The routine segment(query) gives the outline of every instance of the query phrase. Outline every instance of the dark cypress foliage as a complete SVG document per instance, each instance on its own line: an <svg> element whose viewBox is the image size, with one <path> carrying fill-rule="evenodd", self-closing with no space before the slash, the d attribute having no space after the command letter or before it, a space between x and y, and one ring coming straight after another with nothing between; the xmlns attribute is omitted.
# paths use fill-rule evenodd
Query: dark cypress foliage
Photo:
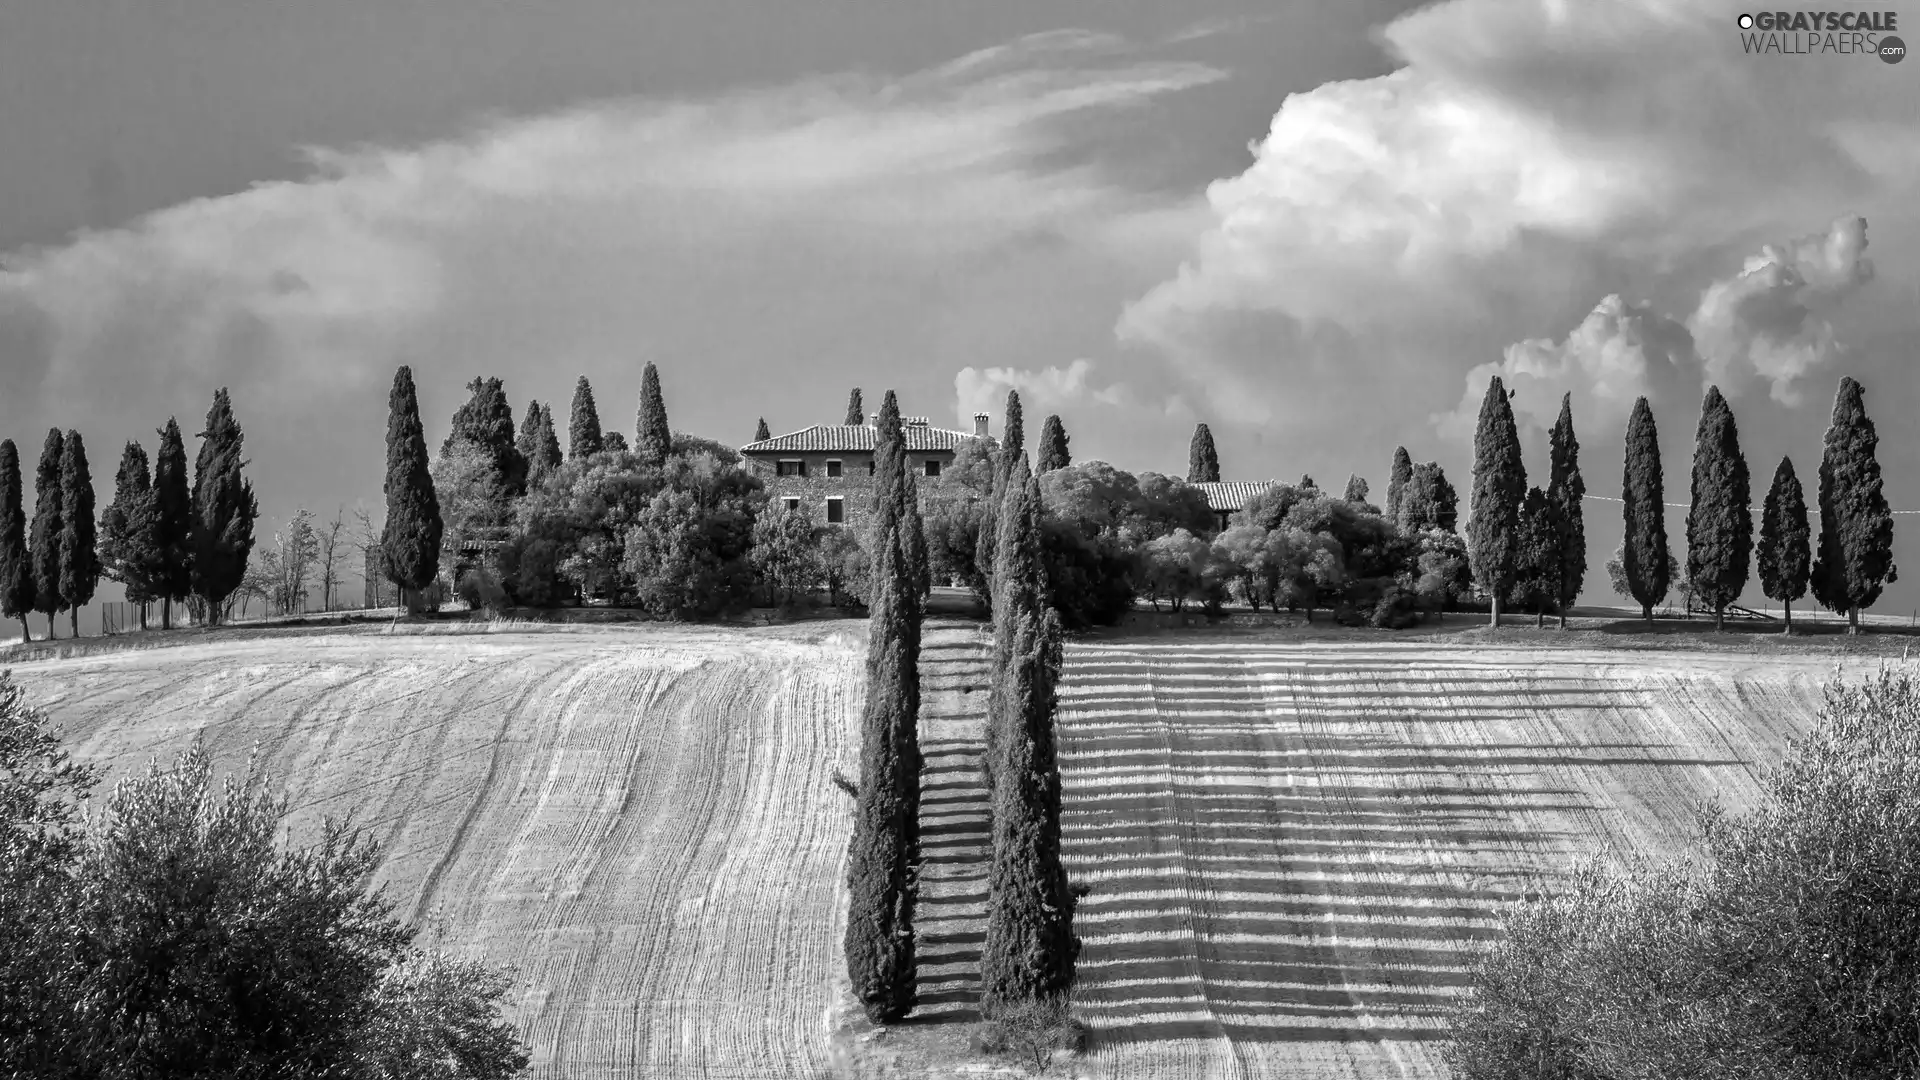
<svg viewBox="0 0 1920 1080"><path fill-rule="evenodd" d="M753 441L758 442L769 440L771 437L770 430L763 416L758 421Z"/></svg>
<svg viewBox="0 0 1920 1080"><path fill-rule="evenodd" d="M1068 466L1071 462L1068 435L1058 414L1050 414L1044 422L1037 450L1036 472L1043 473Z"/></svg>
<svg viewBox="0 0 1920 1080"><path fill-rule="evenodd" d="M217 624L223 617L224 602L242 582L253 543L253 524L259 512L250 482L241 473L247 461L242 458L243 433L232 413L227 388L216 390L197 458L192 494L192 592L204 602L209 624Z"/></svg>
<svg viewBox="0 0 1920 1080"><path fill-rule="evenodd" d="M579 375L571 405L568 460L580 459L602 451L604 447L601 427L591 386L586 376Z"/></svg>
<svg viewBox="0 0 1920 1080"><path fill-rule="evenodd" d="M1665 599L1669 586L1669 555L1665 523L1664 488L1656 425L1646 398L1641 396L1635 403L1626 432L1623 495L1624 537L1621 562L1630 593L1642 606L1645 621L1652 622L1652 607Z"/></svg>
<svg viewBox="0 0 1920 1080"><path fill-rule="evenodd" d="M539 408L538 427L533 443L533 449L527 460L529 485L545 478L560 467L564 460L555 429L550 404L541 404Z"/></svg>
<svg viewBox="0 0 1920 1080"><path fill-rule="evenodd" d="M1546 493L1537 487L1529 487L1517 518L1514 580L1508 596L1514 605L1523 609L1530 607L1536 612L1536 626L1544 626L1544 613L1554 602L1554 587L1558 564L1558 552L1551 504Z"/></svg>
<svg viewBox="0 0 1920 1080"><path fill-rule="evenodd" d="M1582 591L1587 560L1583 505L1586 490L1578 461L1579 448L1572 421L1570 394L1565 394L1558 418L1550 434L1550 478L1546 495L1553 534L1556 563L1551 582L1554 603L1561 630L1567 627L1567 612Z"/></svg>
<svg viewBox="0 0 1920 1080"><path fill-rule="evenodd" d="M915 589L904 521L910 480L906 465L905 442L895 395L889 391L878 416L874 506L868 545L873 561L867 665L868 687L862 722L862 766L848 861L849 910L844 949L853 992L871 1021L888 1024L907 1015L916 1004L914 919L920 859L918 829L920 754L917 741L919 694L918 659L922 608Z"/></svg>
<svg viewBox="0 0 1920 1080"><path fill-rule="evenodd" d="M851 391L847 407L844 425L857 426L864 425L866 421L863 406L861 388L855 387Z"/></svg>
<svg viewBox="0 0 1920 1080"><path fill-rule="evenodd" d="M604 433L603 440L603 450L612 453L626 453L630 448L623 434L618 431L609 431Z"/></svg>
<svg viewBox="0 0 1920 1080"><path fill-rule="evenodd" d="M910 469L905 471L907 493L903 514L905 551L907 555L907 565L914 588L914 594L923 601L930 594L931 572L916 474Z"/></svg>
<svg viewBox="0 0 1920 1080"><path fill-rule="evenodd" d="M0 441L0 615L21 619L24 641L32 641L27 615L35 609L37 592L27 540L27 525L23 507L23 485L18 452L12 440Z"/></svg>
<svg viewBox="0 0 1920 1080"><path fill-rule="evenodd" d="M1002 443L1000 448L999 477L1002 482L1011 472L1014 462L1024 451L1024 429L1022 404L1017 389L1009 389L1006 401ZM1000 489L995 489L996 498L1000 495Z"/></svg>
<svg viewBox="0 0 1920 1080"><path fill-rule="evenodd" d="M1528 489L1520 447L1509 399L1500 377L1494 375L1484 396L1476 433L1471 512L1467 537L1473 578L1491 597L1490 625L1499 626L1502 599L1511 588L1517 567L1519 515Z"/></svg>
<svg viewBox="0 0 1920 1080"><path fill-rule="evenodd" d="M1318 493L1318 489L1317 484L1310 474L1303 474L1297 486L1302 492L1314 493Z"/></svg>
<svg viewBox="0 0 1920 1080"><path fill-rule="evenodd" d="M1369 486L1366 480L1356 474L1350 474L1344 493L1344 501L1352 503L1364 503L1369 492Z"/></svg>
<svg viewBox="0 0 1920 1080"><path fill-rule="evenodd" d="M409 366L399 367L390 394L386 477L382 488L386 498L386 515L381 542L382 561L387 578L404 591L409 609L418 607L418 593L432 582L438 570L443 524L430 472L414 384ZM576 392L575 435L577 440L580 394ZM586 400L590 415L592 404L590 394Z"/></svg>
<svg viewBox="0 0 1920 1080"><path fill-rule="evenodd" d="M1022 454L1016 457L1000 515L995 622L995 671L990 702L988 754L994 755L987 927L982 952L980 1012L991 1019L1020 1004L1065 994L1073 984L1080 943L1073 931L1074 897L1060 858L1060 786L1053 721L1062 650L1060 621L1047 602L1039 529L1039 487Z"/></svg>
<svg viewBox="0 0 1920 1080"><path fill-rule="evenodd" d="M150 580L156 561L145 545L152 532L153 493L147 455L139 442L130 440L125 445L116 476L114 499L100 517L99 555L103 573L124 586L126 601L141 605L143 618L146 603L154 597Z"/></svg>
<svg viewBox="0 0 1920 1080"><path fill-rule="evenodd" d="M1424 462L1413 466L1410 478L1401 496L1400 517L1402 531L1408 533L1436 528L1452 532L1458 524L1458 494L1437 462Z"/></svg>
<svg viewBox="0 0 1920 1080"><path fill-rule="evenodd" d="M1808 587L1810 567L1810 532L1803 490L1789 459L1783 456L1764 501L1757 557L1759 575L1765 595L1785 605L1785 633L1791 634L1791 602L1804 596Z"/></svg>
<svg viewBox="0 0 1920 1080"><path fill-rule="evenodd" d="M526 412L517 430L515 445L516 452L525 463L529 482L533 481L533 474L535 470L534 460L539 450L539 431L541 404L536 400L530 399Z"/></svg>
<svg viewBox="0 0 1920 1080"><path fill-rule="evenodd" d="M1410 530L1402 511L1409 483L1412 479L1413 467L1410 456L1405 446L1395 448L1388 486L1386 512L1388 518L1404 533Z"/></svg>
<svg viewBox="0 0 1920 1080"><path fill-rule="evenodd" d="M449 453L459 441L469 442L480 448L491 458L500 489L507 498L516 498L524 494L529 463L517 443L514 425L502 381L497 378L475 378L467 386L471 396L454 414L449 434L443 443L441 454Z"/></svg>
<svg viewBox="0 0 1920 1080"><path fill-rule="evenodd" d="M191 542L192 504L183 438L176 419L170 418L166 428L159 429L160 441L154 468L154 508L148 521L151 530L145 546L158 563L153 579L155 597L162 600L162 628L171 627L171 606L191 595L193 558Z"/></svg>
<svg viewBox="0 0 1920 1080"><path fill-rule="evenodd" d="M78 610L92 600L101 572L96 545L96 499L82 437L77 430L68 430L63 443L61 473L63 529L60 546L60 591L69 611L73 636L78 637Z"/></svg>
<svg viewBox="0 0 1920 1080"><path fill-rule="evenodd" d="M634 444L634 450L645 463L663 468L671 452L672 438L656 366L649 361L644 368L637 420L637 440Z"/></svg>
<svg viewBox="0 0 1920 1080"><path fill-rule="evenodd" d="M1850 377L1841 378L1818 475L1818 497L1821 519L1820 539L1810 581L1814 597L1830 611L1847 613L1850 633L1858 633L1858 612L1876 601L1884 585L1897 579L1892 557L1893 525L1875 453L1878 441L1875 426L1865 413L1862 385Z"/></svg>
<svg viewBox="0 0 1920 1080"><path fill-rule="evenodd" d="M1752 545L1751 490L1749 471L1739 446L1736 420L1716 385L1708 388L1697 433L1691 484L1691 500L1686 523L1688 552L1687 571L1694 597L1714 610L1716 630L1724 629L1724 607L1737 601L1748 580Z"/></svg>
<svg viewBox="0 0 1920 1080"><path fill-rule="evenodd" d="M63 434L56 427L48 432L36 474L36 508L32 523L30 546L36 596L33 609L48 616L48 637L55 637L53 615L67 606L59 589L61 561L59 546L64 530L64 497L61 485L61 470L64 442Z"/></svg>
<svg viewBox="0 0 1920 1080"><path fill-rule="evenodd" d="M1218 482L1220 477L1219 461L1213 438L1207 423L1198 423L1190 442L1188 482Z"/></svg>

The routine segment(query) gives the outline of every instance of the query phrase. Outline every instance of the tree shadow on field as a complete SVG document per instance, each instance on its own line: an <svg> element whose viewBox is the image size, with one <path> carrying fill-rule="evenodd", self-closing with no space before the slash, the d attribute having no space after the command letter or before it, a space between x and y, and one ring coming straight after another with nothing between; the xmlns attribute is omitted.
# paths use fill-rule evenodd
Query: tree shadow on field
<svg viewBox="0 0 1920 1080"><path fill-rule="evenodd" d="M1476 952L1499 938L1501 907L1539 888L1543 854L1586 847L1601 808L1589 796L1593 770L1746 768L1743 759L1680 756L1672 743L1632 740L1603 715L1655 706L1651 693L1623 690L1599 705L1590 682L1531 673L1504 683L1498 670L1465 667L1456 675L1378 665L1277 664L1255 652L1238 664L1174 659L1066 670L1059 722L1065 795L1064 848L1070 875L1093 886L1075 914L1083 945L1075 1002L1105 1041L1229 1038L1257 1043L1430 1041L1443 1038L1445 1009L1469 984L1468 968ZM1567 741L1514 739L1532 732L1568 732ZM1542 726L1542 713L1568 717L1571 723ZM1582 742L1580 732L1603 722L1596 741Z"/></svg>

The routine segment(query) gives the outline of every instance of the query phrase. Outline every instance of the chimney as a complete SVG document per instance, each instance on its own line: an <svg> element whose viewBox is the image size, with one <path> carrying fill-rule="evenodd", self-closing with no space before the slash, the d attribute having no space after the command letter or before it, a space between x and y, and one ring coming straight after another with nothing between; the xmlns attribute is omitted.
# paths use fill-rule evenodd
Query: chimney
<svg viewBox="0 0 1920 1080"><path fill-rule="evenodd" d="M989 437L989 425L990 415L985 412L976 412L973 417L974 425L973 431L974 437L984 439Z"/></svg>
<svg viewBox="0 0 1920 1080"><path fill-rule="evenodd" d="M930 426L930 419L927 417L920 417L916 416L903 418L903 427L912 427L925 428Z"/></svg>

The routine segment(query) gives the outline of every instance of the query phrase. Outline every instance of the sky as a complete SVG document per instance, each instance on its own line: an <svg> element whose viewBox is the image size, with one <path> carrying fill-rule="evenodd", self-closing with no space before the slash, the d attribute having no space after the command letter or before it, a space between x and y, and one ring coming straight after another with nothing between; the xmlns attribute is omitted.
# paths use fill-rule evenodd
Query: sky
<svg viewBox="0 0 1920 1080"><path fill-rule="evenodd" d="M0 44L0 429L32 464L49 425L84 433L104 505L121 447L178 416L191 436L218 386L231 388L268 534L296 508L379 507L386 395L397 364L413 366L429 439L437 445L473 376L502 377L518 418L531 396L565 413L576 375L592 379L605 426L631 430L642 365L657 363L675 428L739 444L763 415L776 433L839 419L849 388L899 391L904 411L962 427L1019 387L1031 429L1059 412L1078 458L1181 474L1194 423L1211 425L1226 479L1365 476L1380 493L1395 445L1438 462L1467 494L1473 420L1490 374L1513 387L1529 472L1544 481L1547 425L1570 392L1590 493L1618 496L1626 411L1644 393L1660 426L1669 501L1684 502L1702 390L1718 384L1734 406L1759 499L1783 454L1811 488L1838 378L1864 383L1894 507L1920 509L1913 357L1920 351L1920 66L1860 54L1746 55L1732 4L1718 0L1450 0L1439 2L976 0L949 4L410 0L71 0L8 11ZM1914 567L1877 609L1920 608L1920 517L1897 518L1895 558ZM1603 563L1620 533L1617 504L1589 502L1589 600L1605 599Z"/></svg>

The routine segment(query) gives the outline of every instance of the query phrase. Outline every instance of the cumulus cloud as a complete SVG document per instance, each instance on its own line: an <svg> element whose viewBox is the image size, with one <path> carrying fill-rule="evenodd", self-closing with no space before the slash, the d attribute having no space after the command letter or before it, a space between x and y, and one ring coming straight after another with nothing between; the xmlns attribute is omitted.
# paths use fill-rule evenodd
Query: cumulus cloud
<svg viewBox="0 0 1920 1080"><path fill-rule="evenodd" d="M1126 383L1117 381L1097 386L1091 380L1096 366L1090 359L1075 359L1064 368L1051 365L1036 371L1006 367L964 367L955 374L956 415L964 426L970 425L973 415L983 411L998 417L1004 410L1008 390L1019 390L1024 411L1038 416L1099 406L1134 412L1158 413L1169 418L1191 415L1184 401L1176 395L1159 404L1149 404Z"/></svg>

